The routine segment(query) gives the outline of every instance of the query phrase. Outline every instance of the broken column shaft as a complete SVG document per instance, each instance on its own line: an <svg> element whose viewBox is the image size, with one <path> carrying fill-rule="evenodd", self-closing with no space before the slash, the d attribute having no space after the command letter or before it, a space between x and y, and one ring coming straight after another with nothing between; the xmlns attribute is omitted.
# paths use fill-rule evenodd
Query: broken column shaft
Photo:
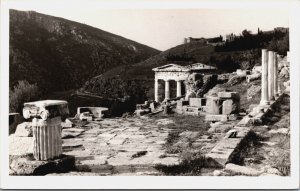
<svg viewBox="0 0 300 191"><path fill-rule="evenodd" d="M262 69L261 86L261 98L260 105L267 105L269 104L268 87L268 56L267 51L266 49L262 49Z"/></svg>

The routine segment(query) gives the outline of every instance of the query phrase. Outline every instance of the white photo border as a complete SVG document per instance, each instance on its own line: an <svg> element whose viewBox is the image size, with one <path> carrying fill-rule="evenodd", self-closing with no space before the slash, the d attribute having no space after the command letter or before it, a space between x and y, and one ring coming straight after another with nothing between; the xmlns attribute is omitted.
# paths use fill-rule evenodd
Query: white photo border
<svg viewBox="0 0 300 191"><path fill-rule="evenodd" d="M0 97L0 123L2 127L0 128L1 136L1 173L0 186L4 189L108 189L295 189L299 188L299 92L300 88L299 84L300 46L300 32L299 23L297 20L300 16L300 3L296 0L281 0L269 1L265 0L257 1L244 1L198 0L147 0L109 0L111 1L95 0L86 1L80 0L49 0L44 1L32 0L2 0L1 5L1 47L0 82L1 86ZM291 176L287 177L244 177L240 176L228 177L183 176L88 176L9 176L8 133L8 115L9 101L8 97L9 83L9 9L14 7L16 4L21 5L29 9L33 6L51 6L79 8L83 6L91 9L95 7L107 8L108 9L114 8L125 9L130 8L143 9L194 9L209 8L214 9L257 8L276 8L288 9L290 14L289 25L290 30L291 78L291 165Z"/></svg>

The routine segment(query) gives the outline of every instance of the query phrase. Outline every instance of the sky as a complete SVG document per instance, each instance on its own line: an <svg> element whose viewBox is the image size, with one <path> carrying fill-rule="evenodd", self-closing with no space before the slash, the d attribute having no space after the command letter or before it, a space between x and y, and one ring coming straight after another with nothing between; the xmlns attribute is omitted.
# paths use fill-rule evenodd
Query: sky
<svg viewBox="0 0 300 191"><path fill-rule="evenodd" d="M270 7L269 9L256 7L254 8L225 9L199 8L179 8L174 9L148 8L128 8L124 9L106 8L94 6L86 6L76 7L68 6L68 9L62 6L37 6L31 5L15 5L10 7L19 10L31 10L50 15L60 17L86 24L124 37L163 51L170 48L183 43L184 37L193 37L197 38L202 37L213 37L230 33L240 34L242 30L246 29L251 31L256 34L258 27L262 30L271 30L275 27L288 27L289 21L288 9Z"/></svg>

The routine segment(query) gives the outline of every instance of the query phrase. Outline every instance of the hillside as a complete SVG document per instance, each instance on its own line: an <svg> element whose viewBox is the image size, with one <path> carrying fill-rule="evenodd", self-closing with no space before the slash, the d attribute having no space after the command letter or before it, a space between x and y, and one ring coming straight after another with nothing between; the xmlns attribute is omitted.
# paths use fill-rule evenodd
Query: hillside
<svg viewBox="0 0 300 191"><path fill-rule="evenodd" d="M274 31L272 32L261 33L253 35L248 31L244 36L239 36L235 41L227 42L220 46L214 46L201 41L196 41L179 45L168 50L164 51L141 62L130 66L119 66L114 68L103 74L90 79L85 84L80 90L83 92L95 94L104 97L117 97L121 98L132 94L124 87L128 87L133 83L139 85L134 88L138 91L144 91L143 96L146 99L153 99L154 74L152 68L164 65L170 63L174 63L184 65L198 62L218 67L220 73L232 72L239 68L244 69L251 69L255 65L260 65L261 59L261 48L267 48L283 54L288 50L288 45L289 33L287 32ZM106 91L107 88L111 91ZM121 80L122 85L119 84Z"/></svg>
<svg viewBox="0 0 300 191"><path fill-rule="evenodd" d="M38 87L44 92L61 91L81 87L86 80L103 73L117 66L128 66L142 61L150 57L159 53L159 51L150 47L143 45L133 41L90 26L60 18L42 14L31 11L24 11L10 10L10 40L9 45L10 73L9 77L11 88L15 86L19 80L25 80L32 84L37 83Z"/></svg>
<svg viewBox="0 0 300 191"><path fill-rule="evenodd" d="M115 76L119 76L124 79L141 79L145 80L149 79L153 79L154 75L152 68L164 65L168 63L176 63L182 65L198 62L217 67L222 72L232 72L239 68L246 69L251 69L256 64L260 63L261 49L266 48L276 51L280 54L284 55L288 49L289 33L278 31L273 31L261 32L258 34L251 34L250 31L244 30L245 36L240 36L233 41L227 42L222 45L215 46L208 44L204 41L195 41L177 46L162 52L145 60L131 66L119 66L101 75L105 78Z"/></svg>

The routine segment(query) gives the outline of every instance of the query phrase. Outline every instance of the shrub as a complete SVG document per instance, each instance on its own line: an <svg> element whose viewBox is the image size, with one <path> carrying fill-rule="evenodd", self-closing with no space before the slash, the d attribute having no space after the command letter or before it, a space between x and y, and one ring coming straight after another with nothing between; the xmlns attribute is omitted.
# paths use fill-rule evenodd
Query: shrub
<svg viewBox="0 0 300 191"><path fill-rule="evenodd" d="M17 85L13 87L13 89L9 91L9 112L21 112L24 102L26 102L31 101L35 99L39 96L39 92L38 87L36 84L30 84L26 81L18 81L18 83Z"/></svg>

